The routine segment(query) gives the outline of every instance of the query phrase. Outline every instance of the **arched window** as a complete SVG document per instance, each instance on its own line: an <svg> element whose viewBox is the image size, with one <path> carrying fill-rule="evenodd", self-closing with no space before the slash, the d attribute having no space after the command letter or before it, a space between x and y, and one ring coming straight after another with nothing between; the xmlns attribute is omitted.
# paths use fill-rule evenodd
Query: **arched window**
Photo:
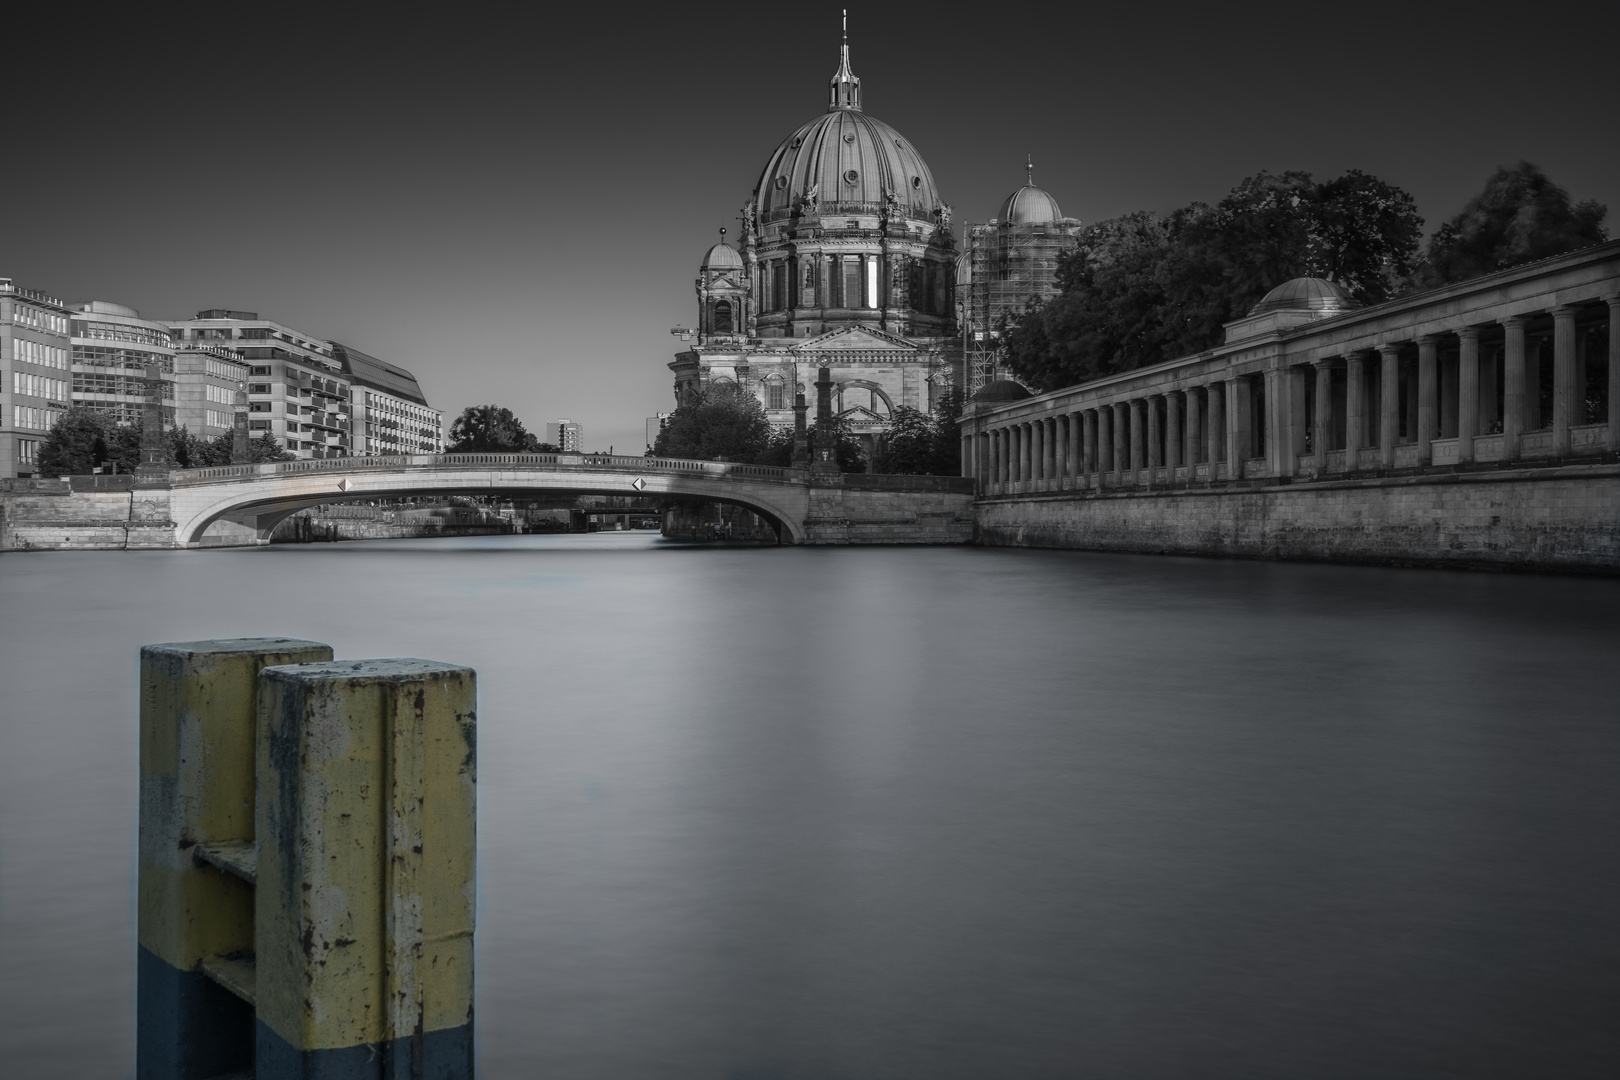
<svg viewBox="0 0 1620 1080"><path fill-rule="evenodd" d="M733 333L732 304L725 300L719 300L714 305L712 329L714 333Z"/></svg>
<svg viewBox="0 0 1620 1080"><path fill-rule="evenodd" d="M786 408L785 400L786 396L784 383L780 376L772 375L765 380L766 392L767 399L766 404L768 409L778 410Z"/></svg>

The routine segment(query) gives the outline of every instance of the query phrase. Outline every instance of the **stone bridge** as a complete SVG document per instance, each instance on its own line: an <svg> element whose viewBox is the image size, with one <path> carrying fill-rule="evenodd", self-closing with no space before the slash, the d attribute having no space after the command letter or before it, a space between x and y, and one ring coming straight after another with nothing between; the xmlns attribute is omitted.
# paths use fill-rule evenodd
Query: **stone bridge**
<svg viewBox="0 0 1620 1080"><path fill-rule="evenodd" d="M973 537L972 482L963 478L853 475L813 483L809 471L712 461L556 453L552 454L459 454L323 459L170 471L163 482L123 476L9 481L0 493L0 550L83 548L164 548L266 543L275 525L298 510L321 504L391 498L452 495L618 495L741 506L766 520L785 544L966 543Z"/></svg>

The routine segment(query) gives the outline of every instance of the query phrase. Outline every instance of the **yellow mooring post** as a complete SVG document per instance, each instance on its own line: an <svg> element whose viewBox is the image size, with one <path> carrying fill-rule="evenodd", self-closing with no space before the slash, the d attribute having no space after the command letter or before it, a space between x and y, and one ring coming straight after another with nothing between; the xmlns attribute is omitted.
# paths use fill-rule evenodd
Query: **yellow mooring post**
<svg viewBox="0 0 1620 1080"><path fill-rule="evenodd" d="M471 1078L476 844L475 672L467 668L411 658L332 662L327 646L276 638L150 646L142 650L142 770L138 1077L189 1080L250 1071L257 1080Z"/></svg>
<svg viewBox="0 0 1620 1080"><path fill-rule="evenodd" d="M137 1075L140 1080L197 1080L252 1068L254 1009L214 976L249 973L254 942L254 896L252 883L198 858L199 851L222 857L251 851L255 834L255 725L258 676L264 666L330 660L333 651L325 644L291 639L237 639L150 645L140 651L140 793L137 986Z"/></svg>
<svg viewBox="0 0 1620 1080"><path fill-rule="evenodd" d="M414 659L387 659L268 667L262 672L259 712L256 1080L366 1078L471 1078L473 1065L473 937L475 913L475 673L467 668Z"/></svg>

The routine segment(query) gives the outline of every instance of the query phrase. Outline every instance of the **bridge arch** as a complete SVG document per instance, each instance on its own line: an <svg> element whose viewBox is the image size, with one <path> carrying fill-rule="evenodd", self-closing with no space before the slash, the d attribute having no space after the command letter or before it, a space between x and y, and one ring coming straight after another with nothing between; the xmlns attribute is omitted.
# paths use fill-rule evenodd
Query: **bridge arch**
<svg viewBox="0 0 1620 1080"><path fill-rule="evenodd" d="M170 506L179 545L198 546L210 525L222 519L251 522L261 540L285 517L313 505L364 500L458 494L517 496L540 493L563 495L614 495L726 503L751 510L772 525L782 543L797 544L805 541L804 517L808 509L807 476L801 471L729 463L568 454L467 454L377 458L350 458L176 471L171 478Z"/></svg>

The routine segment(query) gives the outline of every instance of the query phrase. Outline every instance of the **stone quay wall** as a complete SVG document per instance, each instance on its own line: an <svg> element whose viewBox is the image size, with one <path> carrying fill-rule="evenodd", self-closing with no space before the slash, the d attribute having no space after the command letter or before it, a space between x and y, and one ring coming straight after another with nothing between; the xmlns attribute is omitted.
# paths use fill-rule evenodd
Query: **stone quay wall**
<svg viewBox="0 0 1620 1080"><path fill-rule="evenodd" d="M809 509L804 521L807 545L966 544L974 541L975 519L971 482L959 478L893 477L893 487L905 486L909 490L885 490L882 481L890 479L851 474L849 486L813 486L809 493Z"/></svg>
<svg viewBox="0 0 1620 1080"><path fill-rule="evenodd" d="M1071 492L984 498L976 506L975 544L1478 569L1504 569L1620 575L1620 465L1609 464L1278 484L1090 494Z"/></svg>

